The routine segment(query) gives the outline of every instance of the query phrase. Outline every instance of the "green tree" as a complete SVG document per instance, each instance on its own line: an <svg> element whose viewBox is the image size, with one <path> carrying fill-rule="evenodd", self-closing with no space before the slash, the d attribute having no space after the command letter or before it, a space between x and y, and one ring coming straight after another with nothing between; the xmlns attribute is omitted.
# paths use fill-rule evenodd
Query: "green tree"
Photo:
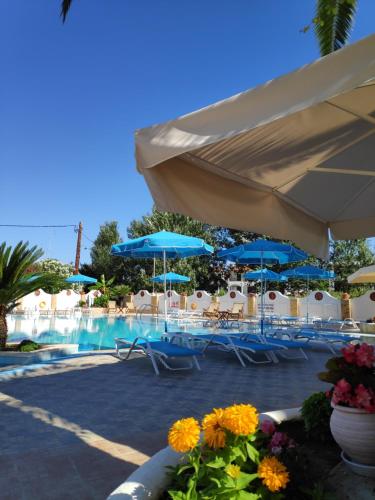
<svg viewBox="0 0 375 500"><path fill-rule="evenodd" d="M56 259L49 258L41 260L34 266L34 270L40 272L51 274L55 276L55 280L53 286L47 286L44 291L51 294L55 294L65 289L71 288L71 286L64 281L69 276L73 274L74 270L74 266L70 264L65 264L60 261Z"/></svg>
<svg viewBox="0 0 375 500"><path fill-rule="evenodd" d="M6 316L18 305L18 301L30 293L41 288L45 289L54 285L56 279L55 275L38 271L28 272L29 269L32 269L43 254L43 251L35 246L30 248L28 244L21 241L13 248L4 242L0 246L0 349L4 349L6 345L8 329Z"/></svg>
<svg viewBox="0 0 375 500"><path fill-rule="evenodd" d="M91 264L82 264L80 271L84 274L90 275L99 278L103 275L108 276L113 276L116 282L121 282L123 271L123 259L111 255L111 246L122 241L118 229L118 223L115 221L109 221L100 226L98 235L94 242L90 252L91 260Z"/></svg>
<svg viewBox="0 0 375 500"><path fill-rule="evenodd" d="M350 285L347 281L347 277L358 269L362 267L371 265L375 263L374 255L369 247L366 239L357 239L359 240L338 241L333 244L331 259L333 263L333 267L336 274L335 285L335 290L342 292L349 292L354 295L360 295L370 287L365 285Z"/></svg>

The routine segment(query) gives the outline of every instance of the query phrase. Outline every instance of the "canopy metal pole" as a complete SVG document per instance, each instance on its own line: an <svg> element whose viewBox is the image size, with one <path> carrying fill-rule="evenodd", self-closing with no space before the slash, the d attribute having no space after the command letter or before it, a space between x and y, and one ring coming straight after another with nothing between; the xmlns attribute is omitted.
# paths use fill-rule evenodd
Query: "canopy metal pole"
<svg viewBox="0 0 375 500"><path fill-rule="evenodd" d="M165 332L169 331L168 330L167 325L167 296L166 298L167 290L166 270L166 252L164 249L163 254L163 262L164 282L164 305L165 325Z"/></svg>
<svg viewBox="0 0 375 500"><path fill-rule="evenodd" d="M155 278L156 268L156 259L154 255L153 262L153 278ZM153 295L155 292L155 283L153 280Z"/></svg>

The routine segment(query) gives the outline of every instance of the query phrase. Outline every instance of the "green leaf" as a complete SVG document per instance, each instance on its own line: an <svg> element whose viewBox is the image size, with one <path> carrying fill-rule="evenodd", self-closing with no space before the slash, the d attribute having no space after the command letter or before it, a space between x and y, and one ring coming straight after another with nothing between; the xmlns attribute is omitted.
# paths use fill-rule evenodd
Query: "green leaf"
<svg viewBox="0 0 375 500"><path fill-rule="evenodd" d="M215 459L205 464L208 467L215 468L217 469L225 467L227 464L227 463L222 456L216 456Z"/></svg>
<svg viewBox="0 0 375 500"><path fill-rule="evenodd" d="M257 464L258 462L259 464L259 453L257 449L249 443L246 443L246 445L247 453L251 461Z"/></svg>
<svg viewBox="0 0 375 500"><path fill-rule="evenodd" d="M236 488L241 490L245 488L253 481L259 477L257 473L253 474L249 474L245 473L242 472L239 478L235 480L236 484Z"/></svg>
<svg viewBox="0 0 375 500"><path fill-rule="evenodd" d="M177 491L169 490L168 493L172 499L173 500L188 500L188 498L186 494L180 491Z"/></svg>
<svg viewBox="0 0 375 500"><path fill-rule="evenodd" d="M237 493L236 500L257 500L261 498L261 496L260 495L256 493L252 493L245 491L242 490Z"/></svg>

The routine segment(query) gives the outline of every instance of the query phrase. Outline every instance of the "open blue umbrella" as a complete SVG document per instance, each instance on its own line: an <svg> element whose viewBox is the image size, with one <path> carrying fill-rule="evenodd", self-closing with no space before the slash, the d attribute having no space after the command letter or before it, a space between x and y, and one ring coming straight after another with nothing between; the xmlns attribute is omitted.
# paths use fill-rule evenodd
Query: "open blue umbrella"
<svg viewBox="0 0 375 500"><path fill-rule="evenodd" d="M252 242L247 243L231 248L223 250L217 254L219 258L241 264L260 264L262 272L264 264L284 264L304 260L308 257L306 253L290 245L276 242L269 240L259 239ZM264 303L263 292L263 279L261 274L261 333L263 334L264 312L263 301Z"/></svg>
<svg viewBox="0 0 375 500"><path fill-rule="evenodd" d="M112 246L111 255L134 258L163 258L164 282L164 298L165 320L165 330L167 330L167 322L166 285L167 281L166 276L166 259L173 259L213 254L213 247L209 245L199 238L188 236L166 231L162 231Z"/></svg>
<svg viewBox="0 0 375 500"><path fill-rule="evenodd" d="M168 273L156 276L150 279L154 282L157 283L164 283L165 279L167 282L174 283L181 283L190 282L190 278L186 276L180 275L176 273L172 272L168 272Z"/></svg>
<svg viewBox="0 0 375 500"><path fill-rule="evenodd" d="M190 278L173 272L168 272L168 273L156 276L150 279L155 283L164 283L165 279L170 284L169 288L171 292L171 284L174 283L183 283L190 282Z"/></svg>
<svg viewBox="0 0 375 500"><path fill-rule="evenodd" d="M65 282L73 284L93 284L97 282L97 279L87 276L79 274L74 274L76 275L72 275L65 279Z"/></svg>
<svg viewBox="0 0 375 500"><path fill-rule="evenodd" d="M307 281L307 294L309 291L309 280L329 280L335 278L335 273L332 271L325 270L315 266L309 265L299 266L295 268L289 269L281 273L281 274L289 279L303 279ZM307 295L306 309L307 323L309 319L309 300Z"/></svg>
<svg viewBox="0 0 375 500"><path fill-rule="evenodd" d="M243 277L247 280L254 281L260 280L269 281L273 281L278 282L287 281L287 277L280 274L272 271L266 268L261 269L253 271L246 272Z"/></svg>

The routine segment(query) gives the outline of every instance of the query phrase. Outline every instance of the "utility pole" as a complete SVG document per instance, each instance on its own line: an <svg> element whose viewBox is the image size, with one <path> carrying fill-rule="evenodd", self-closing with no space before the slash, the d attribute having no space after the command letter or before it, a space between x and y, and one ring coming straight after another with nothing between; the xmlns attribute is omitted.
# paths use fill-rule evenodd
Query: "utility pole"
<svg viewBox="0 0 375 500"><path fill-rule="evenodd" d="M82 222L79 222L78 229L76 230L77 234L76 256L75 259L75 267L74 274L79 274L80 257L81 251L81 244L83 225L82 227Z"/></svg>

